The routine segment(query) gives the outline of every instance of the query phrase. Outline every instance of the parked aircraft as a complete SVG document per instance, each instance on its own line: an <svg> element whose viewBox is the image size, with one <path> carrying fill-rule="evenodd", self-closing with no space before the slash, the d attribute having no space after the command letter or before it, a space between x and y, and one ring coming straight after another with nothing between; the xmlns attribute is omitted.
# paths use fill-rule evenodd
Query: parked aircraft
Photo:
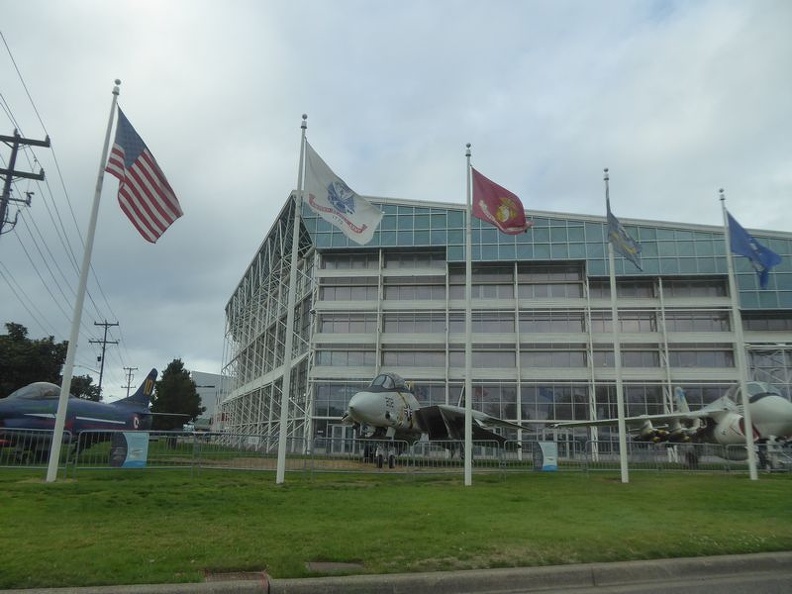
<svg viewBox="0 0 792 594"><path fill-rule="evenodd" d="M380 441L374 456L379 467L383 464L384 450L388 450L389 467L393 465L395 453L393 446L393 441L404 441L411 443L423 438L430 440L464 440L465 408L451 405L420 406L409 383L395 373L382 373L375 377L367 388L353 395L349 402L343 421L356 427L359 437ZM479 411L472 411L472 436L474 440L504 442L505 438L491 431L493 427L524 429L522 426L491 416Z"/></svg>
<svg viewBox="0 0 792 594"><path fill-rule="evenodd" d="M0 439L5 444L26 450L37 460L46 460L50 448L51 432L54 428L60 392L60 387L50 382L34 382L17 390L4 399L0 399ZM120 430L144 430L151 428L150 400L158 370L152 369L140 387L133 395L113 403L101 403L69 396L64 429L75 436L83 431ZM96 432L92 443L106 439L109 435Z"/></svg>
<svg viewBox="0 0 792 594"><path fill-rule="evenodd" d="M644 415L624 418L634 441L680 443L708 443L732 447L722 447L719 455L724 458L742 460L748 456L744 448L737 447L745 444L745 421L739 384L735 384L720 398L699 410L691 411L682 388L675 388L674 397L677 411L666 414ZM782 443L792 437L792 404L774 387L767 383L751 381L747 382L753 441L761 446ZM592 421L575 421L554 423L552 428L566 428L617 425L619 419L611 418Z"/></svg>

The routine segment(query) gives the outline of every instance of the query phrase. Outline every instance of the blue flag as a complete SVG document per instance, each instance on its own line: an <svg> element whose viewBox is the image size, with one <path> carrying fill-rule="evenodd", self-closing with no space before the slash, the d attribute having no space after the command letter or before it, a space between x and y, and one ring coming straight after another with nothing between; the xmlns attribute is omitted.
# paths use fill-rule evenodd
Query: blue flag
<svg viewBox="0 0 792 594"><path fill-rule="evenodd" d="M731 252L748 258L756 270L761 288L767 288L770 269L781 263L781 256L762 245L743 228L727 211L729 230Z"/></svg>
<svg viewBox="0 0 792 594"><path fill-rule="evenodd" d="M642 270L640 259L641 248L640 244L630 237L617 218L611 212L608 200L607 207L608 233L608 239L611 243L616 251L635 265L640 270Z"/></svg>

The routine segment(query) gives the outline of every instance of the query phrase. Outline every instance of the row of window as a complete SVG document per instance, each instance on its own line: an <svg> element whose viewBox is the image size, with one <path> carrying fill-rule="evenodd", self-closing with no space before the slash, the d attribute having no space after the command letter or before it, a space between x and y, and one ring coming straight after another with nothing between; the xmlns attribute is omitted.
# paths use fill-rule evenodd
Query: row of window
<svg viewBox="0 0 792 594"><path fill-rule="evenodd" d="M445 284L431 284L428 280L417 277L411 283L397 284L385 284L384 289L384 298L390 300L443 300L447 297ZM522 299L571 299L584 297L584 286L579 283L546 283L544 284L521 284L517 286L517 298ZM377 299L376 279L370 279L370 283L367 287L353 286L322 286L320 290L320 299L328 301L361 300L372 300ZM471 285L471 299L514 299L514 286L510 284L480 284L478 282ZM465 284L449 284L447 294L449 299L465 299ZM600 285L591 284L590 298L610 298L610 289L602 290ZM640 291L630 291L625 287L625 291L619 290L619 296L624 298L645 297L653 297L653 295L639 295ZM702 295L696 297L721 297L725 295ZM678 297L682 295L669 295L669 297Z"/></svg>
<svg viewBox="0 0 792 594"><path fill-rule="evenodd" d="M531 292L528 288L518 289L524 291L519 298L544 297L582 297L582 286L586 276L583 262L551 264L516 263L516 281L518 286L537 284L550 286L546 294ZM654 279L640 280L620 280L617 289L619 297L642 298L658 297L661 291L667 297L724 297L728 294L726 278L703 279L670 279L662 281L662 289ZM384 268L421 269L446 267L446 257L444 251L430 250L412 251L388 250L383 253ZM379 265L379 253L375 251L348 253L329 253L323 255L322 264L324 269L351 270L361 269L376 270ZM515 277L515 265L493 264L474 264L472 271L472 284L491 284L511 287L511 293L502 293L501 298L513 298L513 289ZM610 298L610 288L608 279L590 279L590 296L597 298ZM465 267L456 264L448 264L448 284L464 286L466 281ZM424 284L426 280L420 279L417 283ZM574 289L560 289L571 285ZM499 292L508 290L500 287ZM572 291L571 295L564 291Z"/></svg>
<svg viewBox="0 0 792 594"><path fill-rule="evenodd" d="M452 312L447 315L443 312L383 313L383 332L396 334L433 333L465 333L465 314L461 312ZM531 312L519 312L517 319L521 333L579 333L588 331L585 313L579 311L557 312ZM678 311L665 311L665 330L669 332L729 332L731 327L728 312ZM321 314L319 332L340 334L355 333L372 333L377 331L376 314ZM476 311L471 313L473 333L514 333L517 329L514 313L507 311ZM662 327L662 320L657 312L625 311L619 313L619 330L625 333L637 333L658 332ZM612 332L612 316L610 311L591 311L590 316L590 331L596 333Z"/></svg>
<svg viewBox="0 0 792 594"><path fill-rule="evenodd" d="M445 351L425 350L383 349L381 356L382 366L389 368L420 367L445 368L465 368L465 350L449 349L447 358ZM670 368L733 368L735 364L733 350L729 348L706 348L698 349L682 347L669 349L668 364ZM581 348L566 350L549 350L527 349L519 353L520 368L584 368L588 366L588 350ZM344 350L318 349L315 356L315 365L322 366L347 367L376 366L376 353L372 350ZM514 351L473 349L472 364L474 368L516 368L517 355ZM621 366L628 368L660 368L662 359L661 352L656 349L641 349L621 348ZM591 353L592 366L599 368L611 368L615 366L614 350L596 348Z"/></svg>
<svg viewBox="0 0 792 594"><path fill-rule="evenodd" d="M446 286L444 281L435 277L412 277L408 279L389 277L384 281L384 298L390 300L442 300L446 298ZM356 279L324 279L320 291L320 299L328 301L359 300L377 299L377 277L360 277ZM517 286L518 299L584 298L584 285L580 282L554 282L532 283L520 282ZM476 299L513 299L515 291L512 282L483 282L477 278L471 283L471 298ZM725 297L725 290L722 286L702 285L702 291L695 291L693 286L687 284L681 292L664 291L665 297ZM651 283L620 284L617 290L620 298L655 298L654 287ZM465 299L465 280L450 279L447 293L448 299ZM598 282L590 282L590 298L610 299L609 285Z"/></svg>

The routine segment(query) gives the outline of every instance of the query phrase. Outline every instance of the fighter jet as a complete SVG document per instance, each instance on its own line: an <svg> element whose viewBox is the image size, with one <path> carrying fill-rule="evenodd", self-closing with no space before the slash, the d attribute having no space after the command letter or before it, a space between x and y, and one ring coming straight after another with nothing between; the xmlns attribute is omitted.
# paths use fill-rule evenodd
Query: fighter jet
<svg viewBox="0 0 792 594"><path fill-rule="evenodd" d="M60 387L50 382L34 382L17 390L4 399L0 399L0 440L6 445L25 450L36 461L46 460L50 448L51 432L54 428L60 392ZM150 400L158 370L152 369L140 387L133 395L113 403L100 403L69 396L64 429L74 436L83 431L92 431L92 443L109 438L109 434L103 434L100 430L145 430L151 428Z"/></svg>
<svg viewBox="0 0 792 594"><path fill-rule="evenodd" d="M624 418L634 441L680 443L709 443L721 446L719 455L726 459L743 460L748 456L744 448L737 447L745 444L745 421L739 384L735 384L729 388L725 394L712 403L698 410L691 411L682 388L675 388L675 403L677 411L665 414L635 416ZM753 441L759 445L782 443L792 437L792 404L772 385L762 382L747 382ZM553 428L566 428L617 425L618 419L611 418L589 421L560 422L553 424Z"/></svg>
<svg viewBox="0 0 792 594"><path fill-rule="evenodd" d="M412 386L396 373L382 373L375 377L367 388L353 395L348 404L348 409L342 421L357 427L359 437L380 441L379 446L397 441L412 443L420 439L437 440L464 440L465 408L451 405L421 406L415 397ZM525 427L491 416L479 411L472 411L472 440L506 442L505 438L492 431L493 426L519 430ZM379 447L375 456L378 466L382 465L383 448ZM389 466L393 465L393 447L389 445Z"/></svg>

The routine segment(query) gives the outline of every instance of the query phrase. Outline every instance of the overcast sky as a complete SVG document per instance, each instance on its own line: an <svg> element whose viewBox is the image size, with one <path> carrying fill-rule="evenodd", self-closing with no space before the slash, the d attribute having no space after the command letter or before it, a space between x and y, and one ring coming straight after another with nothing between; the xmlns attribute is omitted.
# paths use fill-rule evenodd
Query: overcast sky
<svg viewBox="0 0 792 594"><path fill-rule="evenodd" d="M115 78L122 79L119 105L155 156L177 194L185 213L154 246L143 240L117 207L117 179L105 176L90 280L75 373L95 375L103 329L94 322L119 322L111 328L103 384L106 397L124 395L125 367L137 367L132 384L179 357L189 370L220 373L223 358L225 306L297 180L301 113L308 113L308 139L329 166L359 194L464 204L465 143L472 143L472 164L487 176L519 195L528 210L604 215L602 169L610 167L612 209L621 218L721 225L718 188L725 188L729 210L747 228L792 232L792 6L788 0L701 1L425 0L166 0L0 0L0 135L11 135L15 126L26 139L52 138L52 148L20 152L15 169L46 172L46 182L15 181L13 197L34 191L31 208L22 208L16 228L0 236L0 321L25 324L32 338L68 339L83 239L88 225ZM0 167L7 167L11 148L0 144Z"/></svg>

